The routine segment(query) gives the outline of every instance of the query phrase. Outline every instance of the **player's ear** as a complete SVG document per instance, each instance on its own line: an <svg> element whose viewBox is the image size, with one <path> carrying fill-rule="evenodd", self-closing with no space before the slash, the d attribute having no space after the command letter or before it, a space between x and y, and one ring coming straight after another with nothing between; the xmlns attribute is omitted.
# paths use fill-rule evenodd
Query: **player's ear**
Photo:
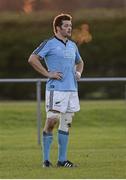
<svg viewBox="0 0 126 180"><path fill-rule="evenodd" d="M57 32L61 30L61 27L59 26L56 27L57 31Z"/></svg>

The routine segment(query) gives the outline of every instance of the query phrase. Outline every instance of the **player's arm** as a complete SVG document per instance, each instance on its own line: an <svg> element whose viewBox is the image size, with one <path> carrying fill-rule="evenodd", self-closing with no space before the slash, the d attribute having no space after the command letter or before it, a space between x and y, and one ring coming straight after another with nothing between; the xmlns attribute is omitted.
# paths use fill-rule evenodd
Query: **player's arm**
<svg viewBox="0 0 126 180"><path fill-rule="evenodd" d="M80 59L78 63L76 65L76 76L78 81L81 77L82 71L83 73L84 63L82 59Z"/></svg>
<svg viewBox="0 0 126 180"><path fill-rule="evenodd" d="M61 78L61 73L57 72L48 72L45 68L41 63L40 61L40 57L34 54L33 54L29 57L28 61L31 66L39 73L42 75L44 75L46 77L54 79L61 79L62 77Z"/></svg>

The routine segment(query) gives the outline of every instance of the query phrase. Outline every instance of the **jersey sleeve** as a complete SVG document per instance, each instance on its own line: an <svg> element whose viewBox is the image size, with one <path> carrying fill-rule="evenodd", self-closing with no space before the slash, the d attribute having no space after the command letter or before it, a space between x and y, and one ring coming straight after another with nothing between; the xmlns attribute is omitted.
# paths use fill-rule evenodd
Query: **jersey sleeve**
<svg viewBox="0 0 126 180"><path fill-rule="evenodd" d="M76 52L75 63L78 64L80 60L81 59L82 59L79 52L77 45L76 48Z"/></svg>
<svg viewBox="0 0 126 180"><path fill-rule="evenodd" d="M48 54L50 49L49 44L47 40L46 40L40 44L33 52L32 54L36 54L37 55L41 58L39 59L44 59Z"/></svg>

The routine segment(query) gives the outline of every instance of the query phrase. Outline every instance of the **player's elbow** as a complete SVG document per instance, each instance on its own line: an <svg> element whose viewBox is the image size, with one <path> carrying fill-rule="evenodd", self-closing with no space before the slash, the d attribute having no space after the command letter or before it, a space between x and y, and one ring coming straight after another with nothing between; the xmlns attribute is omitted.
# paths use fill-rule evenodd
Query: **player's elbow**
<svg viewBox="0 0 126 180"><path fill-rule="evenodd" d="M33 55L31 55L28 60L28 62L31 66L33 63L34 59Z"/></svg>

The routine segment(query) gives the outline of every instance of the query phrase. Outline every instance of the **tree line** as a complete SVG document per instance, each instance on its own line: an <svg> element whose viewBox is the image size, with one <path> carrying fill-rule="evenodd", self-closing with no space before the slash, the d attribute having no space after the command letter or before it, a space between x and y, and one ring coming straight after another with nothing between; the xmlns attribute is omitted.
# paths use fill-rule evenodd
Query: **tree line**
<svg viewBox="0 0 126 180"><path fill-rule="evenodd" d="M3 11L19 11L19 12L23 11L24 7L24 5L32 6L32 10L35 11L47 10L70 11L74 11L79 9L88 8L122 8L126 7L126 0L101 0L84 0L73 0L69 1L59 0L50 0L52 1L46 0L4 0L0 0L0 10Z"/></svg>

